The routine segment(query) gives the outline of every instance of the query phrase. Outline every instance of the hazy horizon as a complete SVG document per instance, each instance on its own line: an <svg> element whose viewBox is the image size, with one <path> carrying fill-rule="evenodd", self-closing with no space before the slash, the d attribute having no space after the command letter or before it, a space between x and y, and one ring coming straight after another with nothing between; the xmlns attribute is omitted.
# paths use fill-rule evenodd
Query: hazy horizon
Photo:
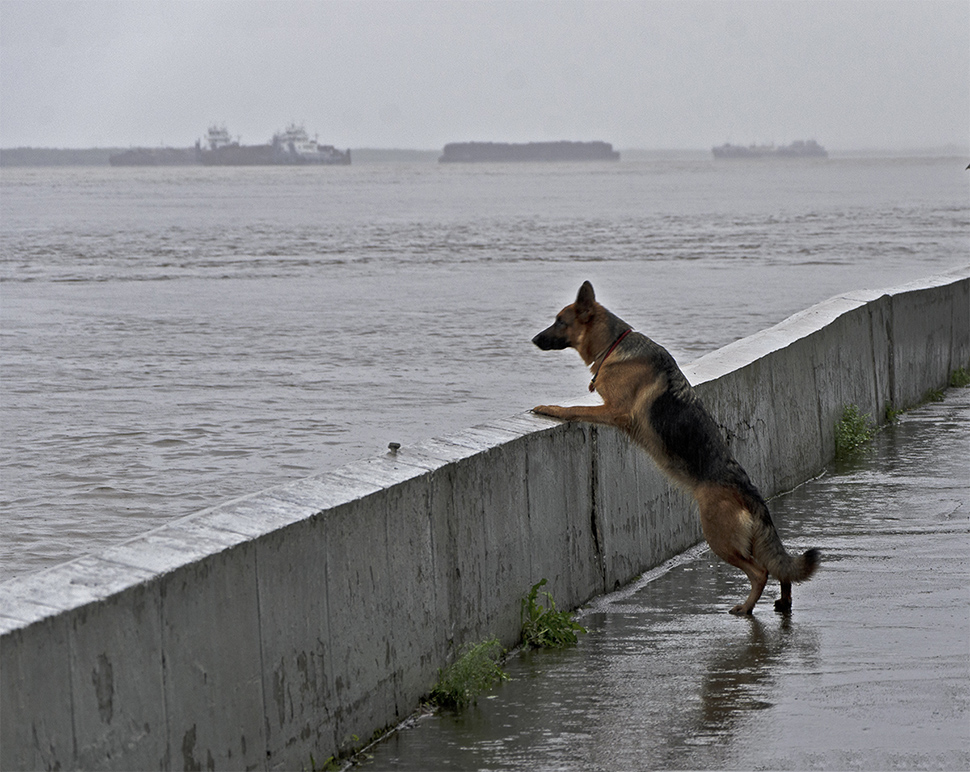
<svg viewBox="0 0 970 772"><path fill-rule="evenodd" d="M908 153L927 155L950 155L961 156L970 153L970 142L963 145L953 144L890 148L873 146L869 147L832 148L825 145L825 150L839 154L866 153L886 153L894 155L904 155ZM194 146L194 145L111 145L83 147L4 146L0 144L0 150L6 151L21 150L58 152L56 151L74 152L123 150L139 148L153 149L162 147L178 149L188 149ZM618 147L614 145L614 149L622 153L666 154L689 153L698 153L710 154L711 147ZM437 154L441 152L442 147L399 147L351 146L351 150L360 152ZM744 145L756 144L737 142L731 144Z"/></svg>
<svg viewBox="0 0 970 772"><path fill-rule="evenodd" d="M719 144L778 144L814 138L830 151L944 149L966 152L970 130L970 4L964 0L774 0L599 2L364 0L345 2L186 0L119 2L115 0L0 0L0 147L67 149L192 146L212 124L223 124L245 144L262 144L292 120L336 147L435 151L451 141L605 140L620 150L707 150Z"/></svg>

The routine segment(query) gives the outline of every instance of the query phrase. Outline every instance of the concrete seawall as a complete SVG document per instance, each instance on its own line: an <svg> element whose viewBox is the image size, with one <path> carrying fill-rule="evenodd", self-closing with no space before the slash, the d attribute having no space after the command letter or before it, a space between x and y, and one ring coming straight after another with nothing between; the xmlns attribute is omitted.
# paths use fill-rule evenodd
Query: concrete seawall
<svg viewBox="0 0 970 772"><path fill-rule="evenodd" d="M646 457L614 430L559 423L525 413L255 494L192 515L102 552L0 585L0 768L12 769L302 769L409 713L459 646L496 634L507 646L518 638L520 598L543 577L560 606L569 608L616 587L700 540L699 527L684 495L669 488ZM834 297L771 328L712 353L684 368L752 477L766 495L791 487L817 472L834 454L834 427L846 403L880 418L888 406L905 408L946 383L952 370L970 365L970 268L905 287Z"/></svg>

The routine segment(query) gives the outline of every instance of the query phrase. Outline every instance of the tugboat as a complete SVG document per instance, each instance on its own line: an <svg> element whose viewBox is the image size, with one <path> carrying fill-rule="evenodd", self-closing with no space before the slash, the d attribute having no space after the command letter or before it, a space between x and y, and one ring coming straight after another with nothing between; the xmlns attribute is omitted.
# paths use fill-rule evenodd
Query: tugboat
<svg viewBox="0 0 970 772"><path fill-rule="evenodd" d="M277 132L269 144L245 146L233 140L225 126L211 125L208 131L204 148L201 139L196 145L198 160L204 165L304 165L308 164L325 165L349 165L351 161L350 150L342 152L331 145L320 145L316 139L311 140L302 126L292 123L282 132Z"/></svg>
<svg viewBox="0 0 970 772"><path fill-rule="evenodd" d="M272 144L277 163L286 164L351 164L350 149L345 152L341 152L331 145L320 145L315 137L312 141L302 125L291 123L284 131L274 135Z"/></svg>
<svg viewBox="0 0 970 772"><path fill-rule="evenodd" d="M244 146L237 140L232 139L226 127L213 124L208 129L204 148L201 140L196 143L197 160L203 165L210 166L268 165L273 163L272 145L262 145Z"/></svg>

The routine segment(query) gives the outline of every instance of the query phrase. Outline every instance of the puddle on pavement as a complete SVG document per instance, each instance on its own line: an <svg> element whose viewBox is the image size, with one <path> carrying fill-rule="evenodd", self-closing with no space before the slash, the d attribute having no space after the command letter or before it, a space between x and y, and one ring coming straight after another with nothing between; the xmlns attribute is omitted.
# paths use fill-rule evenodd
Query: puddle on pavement
<svg viewBox="0 0 970 772"><path fill-rule="evenodd" d="M970 768L970 679L967 644L970 639L970 604L967 594L970 537L970 389L950 389L944 402L929 404L905 415L853 460L832 466L823 476L769 503L788 549L821 548L825 560L813 581L795 588L793 614L784 617L771 610L778 583L772 582L751 618L736 618L725 612L748 593L746 578L701 546L620 592L597 599L579 613L589 632L574 649L517 653L505 665L511 678L460 713L446 711L419 717L368 750L360 765L372 770L586 770L796 768Z"/></svg>

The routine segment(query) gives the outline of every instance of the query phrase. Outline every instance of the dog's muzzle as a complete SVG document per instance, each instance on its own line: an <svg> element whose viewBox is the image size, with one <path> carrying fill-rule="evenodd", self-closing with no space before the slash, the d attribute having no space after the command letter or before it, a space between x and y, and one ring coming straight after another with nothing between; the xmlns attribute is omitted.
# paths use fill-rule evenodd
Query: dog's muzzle
<svg viewBox="0 0 970 772"><path fill-rule="evenodd" d="M535 335L532 341L536 346L542 350L559 350L567 348L569 344L565 338L554 333L551 327Z"/></svg>

